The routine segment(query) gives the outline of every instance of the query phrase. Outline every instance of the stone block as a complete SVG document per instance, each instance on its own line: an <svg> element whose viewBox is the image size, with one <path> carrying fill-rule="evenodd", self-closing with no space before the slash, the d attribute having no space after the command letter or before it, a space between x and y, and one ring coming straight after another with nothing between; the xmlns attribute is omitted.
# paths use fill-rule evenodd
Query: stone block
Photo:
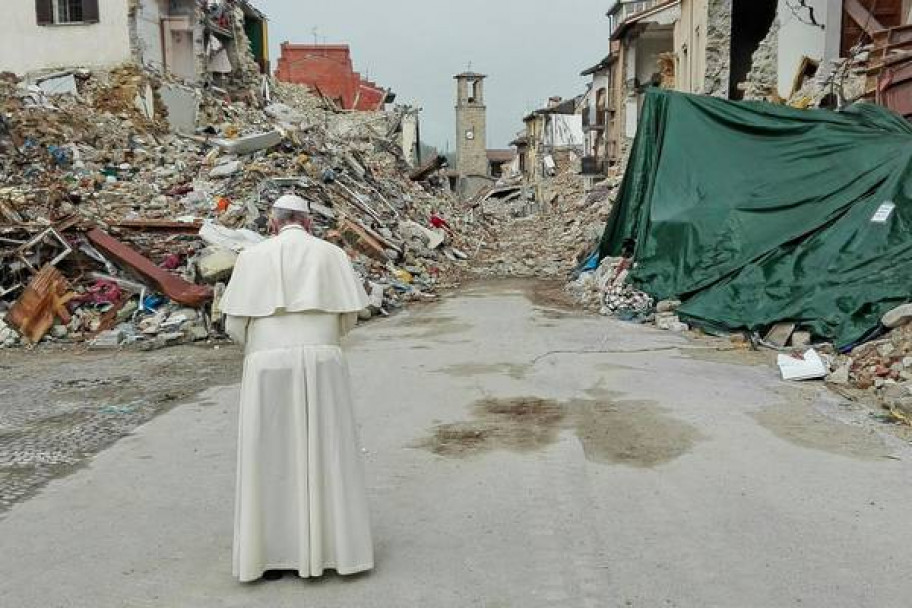
<svg viewBox="0 0 912 608"><path fill-rule="evenodd" d="M764 341L779 348L783 348L788 344L789 340L796 328L796 324L786 322L784 323L778 323L772 327L766 335Z"/></svg>
<svg viewBox="0 0 912 608"><path fill-rule="evenodd" d="M797 331L792 334L791 341L791 345L796 348L805 348L810 346L811 342L811 336L810 332Z"/></svg>
<svg viewBox="0 0 912 608"><path fill-rule="evenodd" d="M850 380L850 365L842 365L830 373L826 378L826 382L838 385L848 385Z"/></svg>
<svg viewBox="0 0 912 608"><path fill-rule="evenodd" d="M912 318L912 303L908 303L899 306L889 311L883 316L881 321L884 326L891 329L899 327L908 323Z"/></svg>
<svg viewBox="0 0 912 608"><path fill-rule="evenodd" d="M226 281L230 278L234 267L237 261L238 254L230 250L221 248L207 250L199 260L197 264L201 278L207 283L213 284Z"/></svg>
<svg viewBox="0 0 912 608"><path fill-rule="evenodd" d="M100 332L94 339L91 344L91 348L118 348L123 341L124 336L122 330L117 329Z"/></svg>
<svg viewBox="0 0 912 608"><path fill-rule="evenodd" d="M235 160L218 165L209 172L209 177L214 178L224 178L229 177L241 171L242 167L241 161Z"/></svg>
<svg viewBox="0 0 912 608"><path fill-rule="evenodd" d="M659 302L656 306L656 313L667 313L676 311L680 307L682 303L677 300L664 300Z"/></svg>

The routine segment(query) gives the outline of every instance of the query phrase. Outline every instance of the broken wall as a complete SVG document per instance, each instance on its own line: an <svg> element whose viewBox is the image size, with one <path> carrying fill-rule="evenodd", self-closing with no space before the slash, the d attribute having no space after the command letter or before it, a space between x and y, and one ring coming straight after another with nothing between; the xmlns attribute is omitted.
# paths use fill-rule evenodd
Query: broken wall
<svg viewBox="0 0 912 608"><path fill-rule="evenodd" d="M778 67L779 55L779 40L781 27L778 18L773 23L766 37L761 41L759 46L752 56L752 65L745 82L740 84L744 100L774 100L778 98L784 99L788 96L779 95L779 71Z"/></svg>
<svg viewBox="0 0 912 608"><path fill-rule="evenodd" d="M681 0L681 18L675 26L674 48L678 61L676 90L727 98L738 84L758 98L763 90L768 92L765 96L789 97L795 75L805 57L819 62L827 70L831 61L839 57L842 22L842 0L776 0L776 16L770 29L754 49L750 40L737 51L743 63L743 52L751 52L751 63L747 72L741 64L740 73L749 74L743 83L731 83L733 47L746 42L733 33L737 10L757 11L759 0ZM747 19L740 22L739 28L750 27L755 20Z"/></svg>
<svg viewBox="0 0 912 608"><path fill-rule="evenodd" d="M638 38L636 42L637 49L636 56L636 80L642 86L651 82L660 83L662 79L659 64L660 57L665 53L672 52L674 47L672 30L647 31Z"/></svg>
<svg viewBox="0 0 912 608"><path fill-rule="evenodd" d="M697 91L705 94L718 97L728 97L730 78L731 39L731 33L733 9L732 0L709 0L707 7L707 14L705 24L705 53L702 86L702 91Z"/></svg>
<svg viewBox="0 0 912 608"><path fill-rule="evenodd" d="M193 0L139 0L133 4L130 34L134 60L142 65L163 73L168 72L189 82L199 81L199 62L196 56L202 53L201 41L197 41L197 31L200 18Z"/></svg>
<svg viewBox="0 0 912 608"><path fill-rule="evenodd" d="M401 145L404 158L409 167L416 167L419 162L419 118L417 110L406 110L403 116L401 126Z"/></svg>
<svg viewBox="0 0 912 608"><path fill-rule="evenodd" d="M544 133L543 142L544 146L549 149L554 148L577 148L581 150L584 144L584 138L581 115L572 115L555 114L547 116L546 123L547 125Z"/></svg>
<svg viewBox="0 0 912 608"><path fill-rule="evenodd" d="M779 96L786 99L790 96L795 76L805 57L818 61L823 69L828 69L828 64L840 55L842 15L842 2L838 0L779 0L778 19L781 25L778 32L777 83Z"/></svg>
<svg viewBox="0 0 912 608"><path fill-rule="evenodd" d="M133 17L134 29L131 33L131 39L134 55L140 63L158 70L163 70L165 57L165 51L162 44L162 19L167 16L167 7L162 0L141 0L134 6Z"/></svg>

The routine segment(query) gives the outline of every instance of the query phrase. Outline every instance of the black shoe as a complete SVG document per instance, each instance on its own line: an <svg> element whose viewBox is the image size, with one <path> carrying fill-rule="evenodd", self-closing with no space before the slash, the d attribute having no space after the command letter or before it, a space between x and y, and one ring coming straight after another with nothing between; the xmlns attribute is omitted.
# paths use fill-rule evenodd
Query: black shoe
<svg viewBox="0 0 912 608"><path fill-rule="evenodd" d="M267 581L274 581L283 578L284 572L280 570L266 570L263 575L262 578Z"/></svg>

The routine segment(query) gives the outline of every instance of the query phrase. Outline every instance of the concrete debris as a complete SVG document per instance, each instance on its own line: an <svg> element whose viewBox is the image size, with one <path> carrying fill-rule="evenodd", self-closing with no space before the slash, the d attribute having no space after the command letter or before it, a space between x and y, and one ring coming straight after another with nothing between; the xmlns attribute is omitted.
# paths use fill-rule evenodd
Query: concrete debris
<svg viewBox="0 0 912 608"><path fill-rule="evenodd" d="M656 312L661 314L662 313L668 313L676 311L682 305L681 301L677 300L666 300L658 302L656 306Z"/></svg>
<svg viewBox="0 0 912 608"><path fill-rule="evenodd" d="M834 355L829 363L829 371L825 382L846 389L855 389L847 395L856 398L871 398L882 405L895 420L912 424L912 399L907 389L912 386L912 324L903 324L878 338L856 347L847 353Z"/></svg>
<svg viewBox="0 0 912 608"><path fill-rule="evenodd" d="M175 343L222 338L222 317L212 296L222 293L239 251L265 238L272 201L284 194L297 193L312 203L315 236L333 241L347 251L371 295L371 314L386 314L414 300L426 301L460 269L470 265L465 253L479 250L479 235L446 189L439 165L428 169L419 183L411 180L395 126L401 123L403 110L343 113L302 86L270 81L270 104L264 107L245 95L234 102L232 94L215 86L193 87L129 64L109 71L72 70L24 88L13 74L0 74L0 316L0 346L42 341L85 342L95 345L161 347Z"/></svg>
<svg viewBox="0 0 912 608"><path fill-rule="evenodd" d="M197 264L199 271L200 277L205 283L212 284L229 280L238 257L238 254L229 249L215 247L204 251L201 256Z"/></svg>
<svg viewBox="0 0 912 608"><path fill-rule="evenodd" d="M503 180L493 187L483 191L469 204L472 213L470 218L481 241L477 251L468 251L473 261L468 273L474 278L513 277L566 278L593 252L600 238L613 204L616 190L620 183L620 177L609 178L598 184L587 194L579 170L579 160L555 154L559 173L555 176L544 176L536 183L523 183L521 178Z"/></svg>
<svg viewBox="0 0 912 608"><path fill-rule="evenodd" d="M659 312L653 298L647 294L636 289L628 280L632 262L626 258L604 258L595 270L585 271L574 281L568 285L568 290L572 296L586 308L607 316L614 316L624 320L634 321L642 323L653 322L661 329L678 332L688 331L689 327L680 321L675 312L680 303L670 301L662 302L662 308Z"/></svg>
<svg viewBox="0 0 912 608"><path fill-rule="evenodd" d="M118 348L124 340L124 331L117 329L114 330L109 330L99 333L91 342L91 346L94 348Z"/></svg>
<svg viewBox="0 0 912 608"><path fill-rule="evenodd" d="M209 177L214 178L224 178L229 177L238 173L242 170L243 166L242 162L238 160L234 160L219 164L209 172Z"/></svg>
<svg viewBox="0 0 912 608"><path fill-rule="evenodd" d="M810 346L812 341L812 336L810 332L804 331L797 331L792 334L791 341L791 346L794 348L806 348Z"/></svg>
<svg viewBox="0 0 912 608"><path fill-rule="evenodd" d="M257 133L233 139L215 139L211 141L223 151L229 154L238 155L247 155L256 152L274 147L280 144L283 138L281 132L277 130L274 130L263 133Z"/></svg>
<svg viewBox="0 0 912 608"><path fill-rule="evenodd" d="M897 328L907 324L912 320L912 304L903 304L887 312L883 317L881 322L884 327L891 329Z"/></svg>
<svg viewBox="0 0 912 608"><path fill-rule="evenodd" d="M764 342L772 347L781 349L786 347L796 328L796 323L783 322L775 325L769 330L764 338Z"/></svg>

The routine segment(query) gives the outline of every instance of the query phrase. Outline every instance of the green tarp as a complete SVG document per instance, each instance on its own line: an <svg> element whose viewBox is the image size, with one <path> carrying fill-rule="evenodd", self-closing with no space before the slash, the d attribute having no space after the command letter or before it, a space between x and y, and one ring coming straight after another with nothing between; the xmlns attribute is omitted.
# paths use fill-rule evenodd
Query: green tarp
<svg viewBox="0 0 912 608"><path fill-rule="evenodd" d="M763 103L730 101L657 90L648 91L624 181L601 243L600 256L615 256L632 247L636 266L630 277L638 287L659 299L680 298L685 302L680 315L700 324L726 329L760 330L779 321L794 321L843 347L877 326L882 313L912 298L912 126L902 118L871 104L858 104L845 111L800 110Z"/></svg>

